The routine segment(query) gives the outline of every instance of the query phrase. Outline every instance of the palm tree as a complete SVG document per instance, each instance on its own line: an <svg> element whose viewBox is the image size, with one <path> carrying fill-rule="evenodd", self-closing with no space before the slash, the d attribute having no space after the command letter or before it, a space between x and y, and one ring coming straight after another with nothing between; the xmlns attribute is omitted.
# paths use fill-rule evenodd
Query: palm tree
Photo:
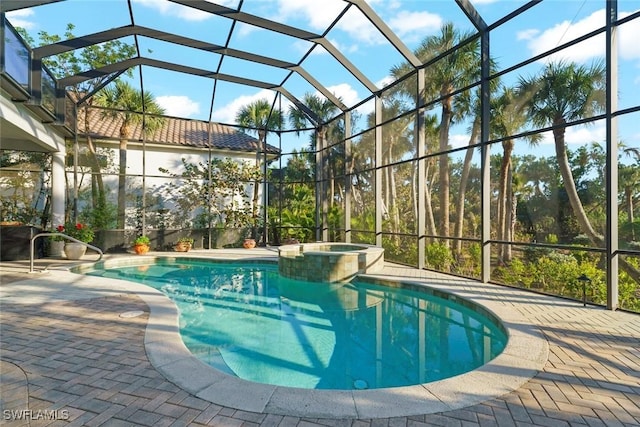
<svg viewBox="0 0 640 427"><path fill-rule="evenodd" d="M439 35L427 37L415 51L415 55L423 62L427 62L447 52L450 52L425 69L425 93L424 99L433 99L439 97L441 101L441 113L439 129L439 152L446 152L449 148L449 130L455 114L453 92L458 89L478 80L480 75L480 52L478 39L468 41L473 35L472 31L462 33L456 29L452 23L446 23L442 27ZM450 236L450 211L449 156L444 154L439 157L439 186L440 234L445 237ZM391 73L397 80L411 71L411 66L406 63L392 68ZM409 91L412 85L403 85Z"/></svg>
<svg viewBox="0 0 640 427"><path fill-rule="evenodd" d="M602 248L605 244L603 236L595 231L579 198L568 157L565 139L566 123L590 117L604 110L606 97L605 78L605 66L600 62L595 62L589 67L561 61L548 64L539 76L528 78L520 78L517 91L524 100L528 116L534 125L541 127L552 125L556 156L564 187L572 209L580 227L594 245ZM640 273L622 258L619 263L633 279L640 282Z"/></svg>
<svg viewBox="0 0 640 427"><path fill-rule="evenodd" d="M500 168L500 172L498 184L498 196L497 223L496 227L498 240L509 241L513 240L514 208L514 193L512 189L512 181L513 171L511 158L514 147L514 140L512 135L516 134L524 128L527 122L527 116L521 99L517 97L514 88L503 87L501 92L493 104L492 113L494 124L492 128L495 136L504 138L502 142L503 152ZM498 245L498 262L502 264L511 260L511 245ZM541 139L539 135L534 135L527 138L533 146Z"/></svg>
<svg viewBox="0 0 640 427"><path fill-rule="evenodd" d="M619 181L624 193L623 198L627 216L628 227L630 228L630 240L636 241L637 237L635 233L634 199L638 198L640 183L640 150L636 148L623 148L624 153L629 156L633 156L636 160L636 164L626 165L619 165Z"/></svg>
<svg viewBox="0 0 640 427"><path fill-rule="evenodd" d="M520 78L517 89L518 95L522 97L529 118L534 125L541 127L552 125L557 161L570 204L581 228L597 246L604 246L603 237L594 230L579 198L568 157L565 139L566 123L590 117L604 110L605 101L605 67L600 63L595 63L590 67L560 61L548 64L540 75L529 78Z"/></svg>
<svg viewBox="0 0 640 427"><path fill-rule="evenodd" d="M273 109L268 100L263 98L255 101L241 108L236 115L236 122L242 126L246 127L248 132L253 132L257 133L260 147L256 147L256 165L260 165L260 159L261 151L264 156L262 172L263 197L266 197L267 185L266 137L268 132L281 130L283 121L281 111ZM252 216L255 228L258 215L258 187L259 183L257 180L254 184L252 207ZM253 238L256 238L257 231L254 227L253 234ZM263 207L265 215L267 211L266 202ZM267 234L265 229L264 237L266 245ZM265 217L264 226L266 227L267 222Z"/></svg>
<svg viewBox="0 0 640 427"><path fill-rule="evenodd" d="M339 112L339 108L328 99L311 93L306 93L303 98L303 103L315 114L318 121L316 130L311 136L310 146L312 155L315 153L318 147L324 148L326 145L327 135L333 135L338 140L343 140L344 130L338 125L339 121L335 120L329 124L325 124L331 119L335 117ZM335 196L335 177L338 166L337 159L344 159L344 155L328 156L329 150L323 154L324 164L315 166L320 166L320 172L323 176L316 176L316 182L325 181L329 184L329 194L323 193L322 184L318 184L319 186L316 191L316 197L324 196L333 205ZM297 130L296 134L299 135L299 131L314 125L309 118L301 109L291 106L288 113L289 120L293 128ZM326 215L326 212L316 212L318 222L322 222L320 215ZM336 150L335 146L330 150Z"/></svg>
<svg viewBox="0 0 640 427"><path fill-rule="evenodd" d="M120 139L119 150L118 206L117 211L117 228L124 229L125 225L126 187L127 147L128 141L131 137L134 124L142 122L142 131L150 134L164 125L164 118L159 116L165 113L164 109L157 104L153 95L149 92L142 93L123 80L116 80L114 85L109 85L95 95L95 105L109 109L102 112L103 117L112 117L121 121L119 132Z"/></svg>

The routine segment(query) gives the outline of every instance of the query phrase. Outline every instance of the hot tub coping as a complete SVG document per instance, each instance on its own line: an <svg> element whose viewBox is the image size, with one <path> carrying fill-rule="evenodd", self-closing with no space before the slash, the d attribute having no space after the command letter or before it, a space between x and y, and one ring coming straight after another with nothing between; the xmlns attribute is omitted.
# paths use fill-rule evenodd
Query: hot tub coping
<svg viewBox="0 0 640 427"><path fill-rule="evenodd" d="M279 272L282 276L293 279L311 282L322 282L329 283L348 282L352 280L359 274L366 274L380 272L384 267L384 248L365 244L328 242L309 243L286 245L279 248L279 256L278 260Z"/></svg>

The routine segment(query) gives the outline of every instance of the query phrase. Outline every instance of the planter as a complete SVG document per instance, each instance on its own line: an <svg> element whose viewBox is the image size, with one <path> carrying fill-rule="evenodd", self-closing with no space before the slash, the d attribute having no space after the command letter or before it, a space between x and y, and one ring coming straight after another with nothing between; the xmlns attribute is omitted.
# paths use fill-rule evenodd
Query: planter
<svg viewBox="0 0 640 427"><path fill-rule="evenodd" d="M246 249L250 249L255 248L256 244L256 243L255 239L250 238L246 238L245 240L244 238L243 247Z"/></svg>
<svg viewBox="0 0 640 427"><path fill-rule="evenodd" d="M141 255L146 254L149 250L150 249L149 245L143 244L137 244L133 246L133 248L136 254Z"/></svg>
<svg viewBox="0 0 640 427"><path fill-rule="evenodd" d="M77 260L81 258L86 252L87 247L84 244L72 242L68 242L64 244L64 252L67 258L71 260Z"/></svg>
<svg viewBox="0 0 640 427"><path fill-rule="evenodd" d="M65 242L63 241L51 241L50 243L49 250L49 254L47 254L51 257L62 257L65 255L64 250Z"/></svg>
<svg viewBox="0 0 640 427"><path fill-rule="evenodd" d="M192 245L190 243L186 243L180 242L175 245L175 251L180 252L187 252L191 249Z"/></svg>

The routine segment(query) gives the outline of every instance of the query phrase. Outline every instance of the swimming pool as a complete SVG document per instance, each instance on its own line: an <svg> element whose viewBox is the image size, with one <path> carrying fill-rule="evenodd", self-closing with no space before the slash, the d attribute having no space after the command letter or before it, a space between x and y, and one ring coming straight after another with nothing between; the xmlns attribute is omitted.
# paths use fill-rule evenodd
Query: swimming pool
<svg viewBox="0 0 640 427"><path fill-rule="evenodd" d="M485 364L499 354L506 344L506 334L500 323L487 312L443 293L404 286L393 288L371 281L361 280L346 284L325 284L302 282L279 277L276 265L252 263L220 263L197 260L158 259L154 264L90 271L91 275L129 280L152 286L169 296L179 308L181 334L185 344L197 357L219 370L251 381L290 387L341 390L389 388L432 382L464 373Z"/></svg>

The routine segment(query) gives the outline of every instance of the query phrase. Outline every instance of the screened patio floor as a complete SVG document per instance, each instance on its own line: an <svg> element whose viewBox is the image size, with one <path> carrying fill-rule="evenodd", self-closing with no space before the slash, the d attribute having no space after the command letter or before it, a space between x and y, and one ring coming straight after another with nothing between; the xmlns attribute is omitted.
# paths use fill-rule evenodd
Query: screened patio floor
<svg viewBox="0 0 640 427"><path fill-rule="evenodd" d="M152 365L145 347L145 333L150 310L141 295L110 289L87 289L70 281L64 261L56 260L49 274L28 274L29 261L0 262L0 296L2 323L0 342L2 410L27 411L33 416L44 413L58 417L57 421L32 419L30 425L67 425L109 426L140 425L286 426L512 426L640 426L640 316L620 311L609 311L593 307L583 307L581 303L491 285L473 284L486 288L486 298L515 312L537 329L548 343L548 358L541 371L516 389L506 394L447 412L390 417L330 419L240 410L215 404L197 397L168 380ZM457 283L460 279L388 263L381 275L429 281L435 279ZM277 256L277 250L261 249L250 250L196 251L192 255L234 258ZM145 311L143 316L123 319L118 314L137 310ZM26 421L7 420L4 412L6 426L28 425ZM36 260L36 271L53 260Z"/></svg>

